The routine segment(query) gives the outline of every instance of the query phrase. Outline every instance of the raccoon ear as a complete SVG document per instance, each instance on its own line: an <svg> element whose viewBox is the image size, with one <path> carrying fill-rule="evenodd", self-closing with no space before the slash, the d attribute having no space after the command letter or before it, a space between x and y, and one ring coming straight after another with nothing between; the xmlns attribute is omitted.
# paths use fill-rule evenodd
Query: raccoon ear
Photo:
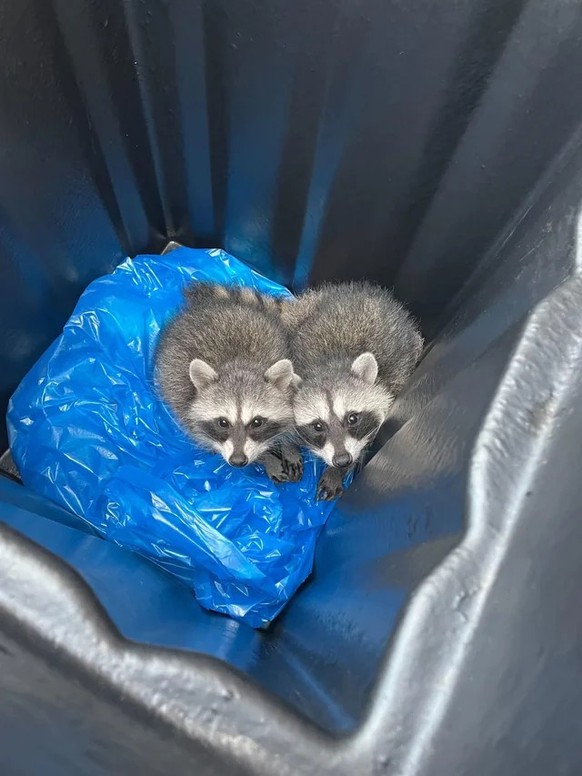
<svg viewBox="0 0 582 776"><path fill-rule="evenodd" d="M265 379L280 390L286 390L291 384L296 376L294 374L292 362L288 359L281 359L267 369L264 375Z"/></svg>
<svg viewBox="0 0 582 776"><path fill-rule="evenodd" d="M378 373L378 365L375 357L370 351L362 354L353 361L351 368L352 373L366 383L372 385L376 380Z"/></svg>
<svg viewBox="0 0 582 776"><path fill-rule="evenodd" d="M291 380L291 387L296 391L300 389L303 383L303 381L301 377L295 373L294 373Z"/></svg>
<svg viewBox="0 0 582 776"><path fill-rule="evenodd" d="M195 359L190 363L189 370L189 374L191 381L196 389L198 390L202 389L217 379L218 375L214 369L206 362L200 359Z"/></svg>

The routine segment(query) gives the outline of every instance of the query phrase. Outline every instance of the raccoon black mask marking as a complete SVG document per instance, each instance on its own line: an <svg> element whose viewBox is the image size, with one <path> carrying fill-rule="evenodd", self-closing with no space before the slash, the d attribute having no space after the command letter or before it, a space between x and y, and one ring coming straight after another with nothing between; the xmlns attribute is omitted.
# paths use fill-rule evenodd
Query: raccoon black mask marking
<svg viewBox="0 0 582 776"><path fill-rule="evenodd" d="M380 385L376 385L377 366L373 356L367 352L354 361L348 371L339 364L327 368L318 378L304 382L299 389L295 401L295 418L298 432L303 442L324 460L330 466L345 468L357 462L366 446L373 440L384 420L393 399L392 395Z"/></svg>
<svg viewBox="0 0 582 776"><path fill-rule="evenodd" d="M260 302L260 296L251 291L197 283L185 293L186 304L161 335L156 356L156 374L162 395L184 428L199 444L221 453L228 462L235 466L241 466L259 459L278 438L293 430L292 398L293 386L298 380L288 356L288 340L277 306Z"/></svg>
<svg viewBox="0 0 582 776"><path fill-rule="evenodd" d="M218 372L206 362L200 359L194 359L189 366L190 379L196 390L196 397L189 408L188 419L197 438L208 446L219 451L232 466L243 466L259 458L272 444L275 439L289 432L293 421L288 394L293 376L292 363L286 359L279 360L263 373L241 362L230 362L226 370Z"/></svg>
<svg viewBox="0 0 582 776"><path fill-rule="evenodd" d="M301 294L295 302L286 302L281 308L281 316L290 334L292 361L302 380L293 401L295 424L304 442L331 467L341 470L357 462L366 446L372 442L387 416L395 397L403 388L419 359L422 348L422 339L415 323L403 306L386 290L367 282L356 282L343 284L329 284ZM334 498L341 493L341 475L324 473L320 487L323 498Z"/></svg>

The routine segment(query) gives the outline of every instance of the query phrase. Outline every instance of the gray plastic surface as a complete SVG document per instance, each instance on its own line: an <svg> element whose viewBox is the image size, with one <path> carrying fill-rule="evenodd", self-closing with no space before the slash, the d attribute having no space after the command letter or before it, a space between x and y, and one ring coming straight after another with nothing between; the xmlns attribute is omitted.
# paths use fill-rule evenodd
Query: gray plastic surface
<svg viewBox="0 0 582 776"><path fill-rule="evenodd" d="M390 776L573 776L582 773L582 655L580 475L582 332L580 262L582 5L564 0L458 2L251 3L246 0L107 0L100 2L0 2L0 385L4 399L62 325L84 285L128 254L163 248L169 238L193 245L219 245L296 288L311 280L368 276L394 287L420 317L430 346L386 429L380 448L335 511L318 546L315 574L269 633L252 635L224 618L207 616L143 562L70 527L67 516L7 479L0 481L0 772L7 773L386 774Z"/></svg>

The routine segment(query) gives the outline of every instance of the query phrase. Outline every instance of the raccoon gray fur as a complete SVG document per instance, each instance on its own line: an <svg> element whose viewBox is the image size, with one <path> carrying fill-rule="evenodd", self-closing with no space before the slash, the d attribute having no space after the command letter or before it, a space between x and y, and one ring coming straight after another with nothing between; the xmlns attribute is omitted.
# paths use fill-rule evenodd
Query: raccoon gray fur
<svg viewBox="0 0 582 776"><path fill-rule="evenodd" d="M353 282L342 284L329 284L301 294L295 302L285 303L281 310L282 319L290 333L291 357L302 382L293 399L295 424L302 441L328 464L318 486L318 498L330 500L341 495L343 478L349 469L357 464L365 449L373 440L387 416L394 399L408 380L420 357L423 341L417 326L402 304L397 301L390 292L369 282Z"/></svg>
<svg viewBox="0 0 582 776"><path fill-rule="evenodd" d="M288 338L276 306L250 289L198 283L185 291L185 305L162 332L156 352L155 373L161 394L183 427L199 445L220 453L231 465L239 467L258 460L263 462L271 479L279 482L300 480L302 473L302 460L299 450L288 438L293 429L292 395L296 378L289 356Z"/></svg>

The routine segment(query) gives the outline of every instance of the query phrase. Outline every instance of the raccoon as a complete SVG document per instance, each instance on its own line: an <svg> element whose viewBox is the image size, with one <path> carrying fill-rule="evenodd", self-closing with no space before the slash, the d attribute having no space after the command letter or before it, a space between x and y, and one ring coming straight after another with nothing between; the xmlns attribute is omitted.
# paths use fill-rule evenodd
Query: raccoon
<svg viewBox="0 0 582 776"><path fill-rule="evenodd" d="M408 312L387 290L368 282L354 282L342 284L329 284L301 294L295 302L285 303L281 309L282 320L290 332L291 352L294 365L303 380L293 399L296 429L304 443L328 464L319 482L317 498L331 501L341 495L345 474L358 463L367 445L371 443L385 420L396 395L401 391L417 363L421 353L423 341L417 326Z"/></svg>
<svg viewBox="0 0 582 776"><path fill-rule="evenodd" d="M220 453L231 466L242 467L256 461L263 462L270 478L276 482L297 481L302 477L302 459L299 449L289 438L293 429L292 388L298 381L289 358L288 339L275 305L249 289L241 289L198 283L185 291L186 304L162 332L155 355L155 373L160 392L182 426L199 445Z"/></svg>

